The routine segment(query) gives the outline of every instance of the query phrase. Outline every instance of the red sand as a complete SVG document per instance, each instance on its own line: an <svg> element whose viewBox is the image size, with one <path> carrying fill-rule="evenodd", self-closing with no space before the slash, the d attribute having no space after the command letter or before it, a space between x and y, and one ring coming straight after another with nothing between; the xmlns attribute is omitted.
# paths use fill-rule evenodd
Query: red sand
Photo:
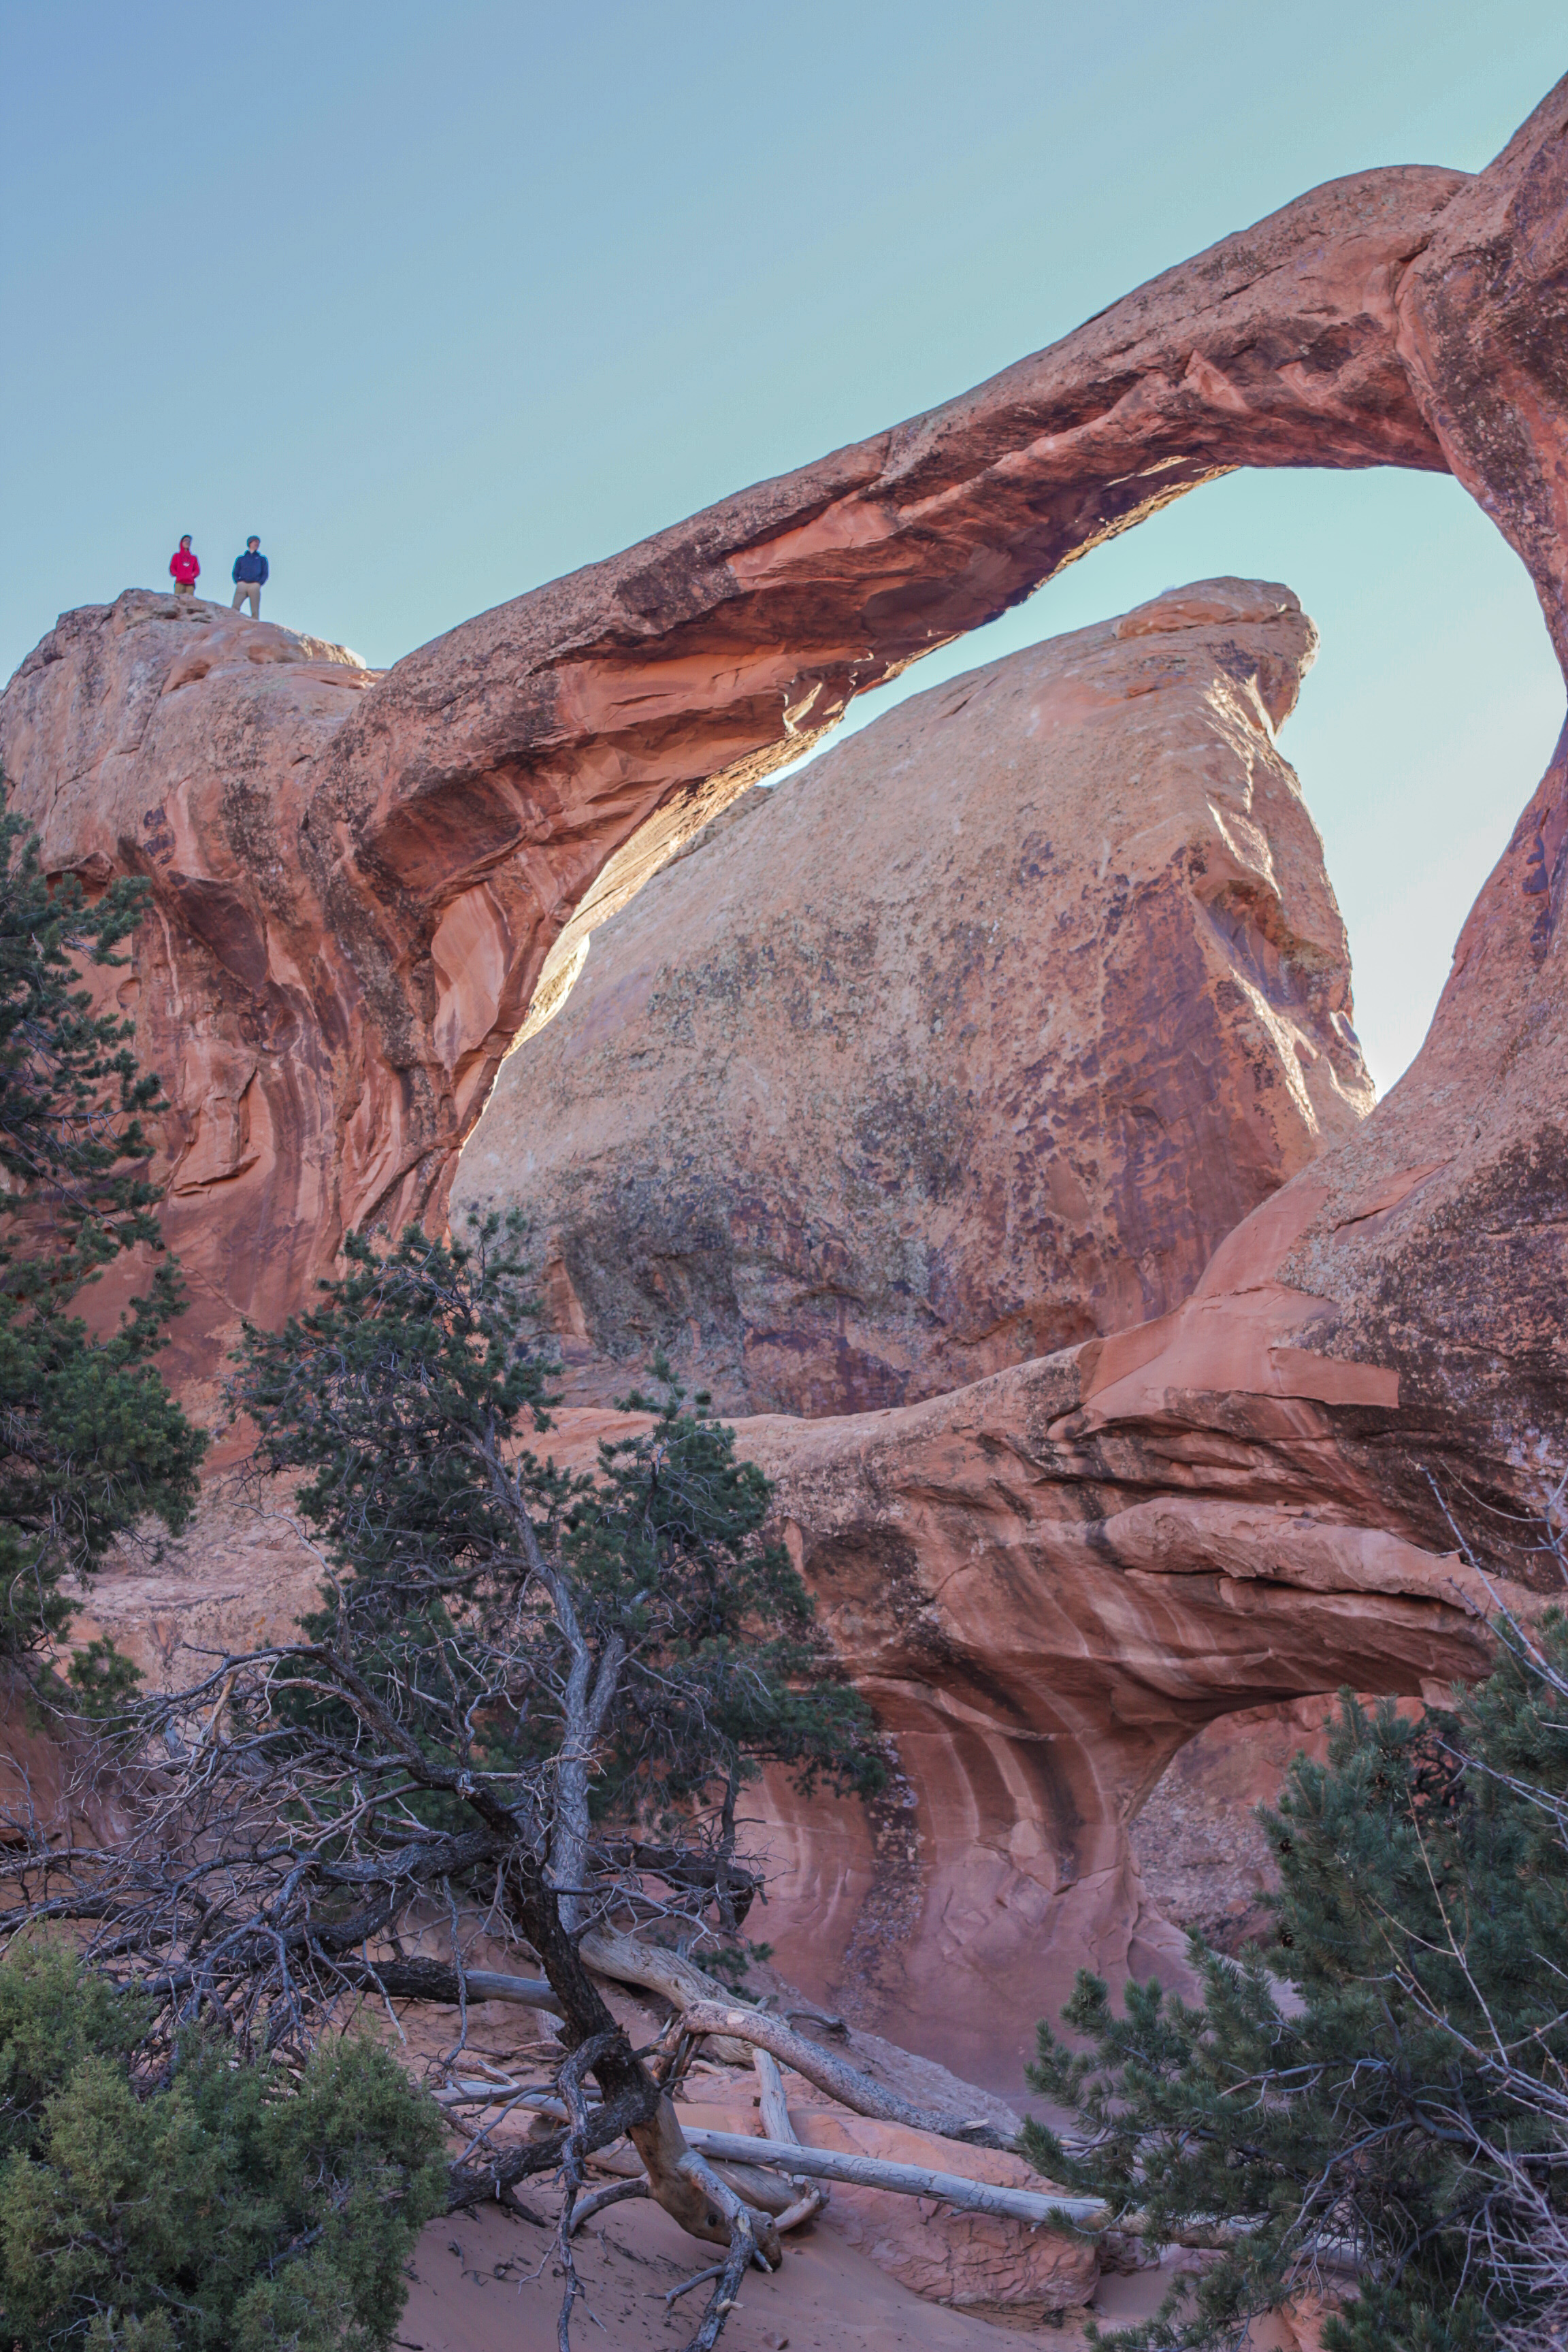
<svg viewBox="0 0 1568 2352"><path fill-rule="evenodd" d="M727 2352L1017 2352L1019 2333L919 2300L821 2226L787 2241L784 2268L775 2275L751 2274L721 2341ZM552 2273L551 2234L490 2209L431 2223L418 2244L416 2274L396 2339L407 2352L489 2352L501 2340L510 2352L554 2352L561 2284ZM573 2340L582 2352L593 2347L680 2347L694 2334L709 2289L696 2288L668 2313L662 2298L668 2288L707 2264L707 2252L646 2200L618 2205L585 2226L577 2242L578 2269L592 2300L574 2315ZM1050 2337L1065 2352L1082 2340L1073 2328Z"/></svg>

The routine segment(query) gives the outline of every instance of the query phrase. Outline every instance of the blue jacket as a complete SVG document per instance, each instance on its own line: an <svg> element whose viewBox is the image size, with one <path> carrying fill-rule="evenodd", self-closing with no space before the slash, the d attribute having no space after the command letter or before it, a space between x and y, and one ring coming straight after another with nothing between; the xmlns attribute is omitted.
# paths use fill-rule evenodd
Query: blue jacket
<svg viewBox="0 0 1568 2352"><path fill-rule="evenodd" d="M263 584L268 580L268 564L265 554L246 551L236 560L231 577L236 585L242 583Z"/></svg>

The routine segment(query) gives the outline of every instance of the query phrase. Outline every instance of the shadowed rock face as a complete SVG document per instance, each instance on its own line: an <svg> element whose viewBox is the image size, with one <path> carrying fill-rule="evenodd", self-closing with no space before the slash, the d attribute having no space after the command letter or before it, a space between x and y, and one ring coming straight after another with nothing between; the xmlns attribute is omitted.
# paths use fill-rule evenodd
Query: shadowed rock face
<svg viewBox="0 0 1568 2352"><path fill-rule="evenodd" d="M1502 1574L1489 1590L1465 1562L1395 1528L1335 1437L1357 1416L1367 1432L1389 1428L1389 1415L1287 1391L1294 1374L1255 1358L1226 1396L1172 1391L1157 1413L1096 1423L1080 1401L1101 1342L1089 1342L910 1407L812 1421L765 1415L737 1423L741 1448L776 1481L784 1534L847 1668L896 1741L898 1779L875 1809L800 1799L774 1778L753 1805L774 1883L763 1932L789 1978L985 2084L1016 2087L1037 2018L1068 1996L1077 1969L1181 1978L1183 1940L1143 1897L1128 1833L1138 1809L1180 1748L1216 1716L1350 1685L1378 1694L1430 1693L1485 1670L1491 1593L1529 1609L1531 1593ZM1226 1279L1248 1271L1238 1249L1288 1243L1294 1184L1244 1223L1194 1297L1223 1316ZM600 1439L623 1433L627 1417L584 1408L564 1413L552 1444L564 1462L587 1465Z"/></svg>
<svg viewBox="0 0 1568 2352"><path fill-rule="evenodd" d="M168 1229L195 1287L184 1370L209 1371L238 1312L280 1318L355 1220L441 1215L456 1158L547 962L707 812L793 754L855 694L1017 600L1078 552L1229 466L1405 464L1454 471L1528 564L1559 656L1568 665L1568 82L1481 175L1397 169L1336 183L1154 281L1056 346L940 410L721 506L620 557L466 625L376 680L288 634L138 595L62 620L0 702L0 753L55 869L150 874L157 908L137 948L142 1041L178 1103ZM880 1830L778 1811L817 1967L883 1988L907 2033L972 2072L1015 2080L1019 2034L1084 1948L1137 1956L1141 1922L1126 1819L1180 1740L1215 1714L1335 1683L1402 1690L1481 1664L1486 1595L1456 1563L1431 1477L1478 1532L1533 1504L1565 1444L1568 747L1554 761L1467 924L1426 1046L1387 1101L1236 1227L1181 1305L939 1398L845 1419L744 1423L744 1442L779 1479L792 1537L854 1673L898 1734L910 1802Z"/></svg>
<svg viewBox="0 0 1568 2352"><path fill-rule="evenodd" d="M726 1412L841 1412L910 1401L1176 1306L1239 1219L1371 1108L1372 1092L1350 1024L1349 955L1313 826L1275 741L1317 639L1289 590L1228 580L1169 593L1134 614L1036 648L913 700L773 792L749 793L600 931L565 1008L512 1055L461 1163L453 1212L498 1200L527 1213L573 1402L613 1402L658 1346Z"/></svg>
<svg viewBox="0 0 1568 2352"><path fill-rule="evenodd" d="M1154 280L1055 346L936 411L746 492L622 555L467 623L360 689L284 676L313 655L288 633L142 595L66 617L25 664L0 703L0 756L56 869L149 873L159 900L138 969L143 1040L188 1105L184 1057L220 1071L210 1142L216 1180L171 1200L170 1237L188 1264L196 1301L181 1339L186 1377L211 1372L241 1311L274 1321L304 1297L351 1223L442 1215L456 1159L548 961L701 819L832 722L849 698L1020 599L1083 550L1221 470L1246 464L1451 467L1531 564L1559 651L1568 647L1562 538L1563 89L1483 175L1401 168L1336 182ZM166 1145L192 1179L188 1107Z"/></svg>

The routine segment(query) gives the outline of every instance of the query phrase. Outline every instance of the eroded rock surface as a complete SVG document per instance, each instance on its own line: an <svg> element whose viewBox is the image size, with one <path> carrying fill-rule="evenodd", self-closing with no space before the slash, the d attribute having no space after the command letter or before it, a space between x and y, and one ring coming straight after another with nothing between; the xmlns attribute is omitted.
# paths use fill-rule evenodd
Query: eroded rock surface
<svg viewBox="0 0 1568 2352"><path fill-rule="evenodd" d="M1483 174L1403 167L1336 181L1149 283L1053 347L933 412L734 498L626 552L464 624L379 678L328 660L316 681L268 675L314 659L288 632L143 593L65 617L25 664L0 703L0 757L56 870L146 872L159 905L137 965L144 1042L183 1108L165 1150L201 1191L172 1201L171 1237L190 1259L195 1300L181 1338L186 1380L212 1374L242 1311L273 1321L305 1297L350 1224L442 1215L457 1155L551 959L698 823L832 722L850 697L1024 597L1071 557L1226 467L1248 464L1405 465L1455 471L1530 564L1559 652L1568 651L1563 534L1563 86ZM195 1136L193 1069L213 1069L211 1138ZM1556 817L1539 811L1552 908L1561 894Z"/></svg>
<svg viewBox="0 0 1568 2352"><path fill-rule="evenodd" d="M157 908L137 950L143 1043L181 1105L169 1227L194 1276L184 1373L209 1373L239 1312L280 1318L357 1221L440 1215L458 1149L551 958L692 824L793 753L854 694L1017 600L1076 553L1228 466L1403 464L1453 470L1527 562L1560 658L1568 652L1568 82L1481 175L1397 169L1336 183L1169 273L987 386L456 630L377 680L279 632L139 596L61 621L0 704L0 754L56 870L147 872ZM1563 1452L1568 751L1557 757L1469 918L1426 1048L1385 1104L1237 1225L1182 1304L938 1398L840 1419L747 1422L744 1441L778 1477L794 1538L854 1672L898 1734L910 1797L901 1829L789 1821L818 1963L900 2001L900 2034L1006 2082L1073 1947L1137 1959L1143 1926L1127 1819L1178 1742L1214 1715L1334 1684L1404 1691L1481 1664L1489 1595L1456 1561L1439 1496L1488 1543L1536 1502ZM1500 1547L1504 1579L1533 1572L1520 1544ZM855 1841L877 1847L860 1886Z"/></svg>
<svg viewBox="0 0 1568 2352"><path fill-rule="evenodd" d="M1237 1712L1216 1719L1180 1749L1131 1823L1131 1843L1144 1894L1176 1927L1197 1929L1216 1948L1232 1952L1271 1941L1272 1916L1265 1899L1279 1884L1279 1862L1255 1809L1275 1806L1292 1757L1301 1752L1320 1760L1326 1756L1334 1709L1321 1696Z"/></svg>
<svg viewBox="0 0 1568 2352"><path fill-rule="evenodd" d="M525 1211L573 1402L611 1402L662 1347L688 1384L710 1387L721 1410L832 1413L906 1402L1168 1310L1189 1293L1223 1235L1371 1107L1372 1090L1351 1025L1349 952L1313 825L1276 740L1317 638L1288 589L1223 580L1169 593L1134 613L1016 655L910 702L777 788L747 793L603 929L563 1010L511 1055L460 1165L453 1213L496 1202Z"/></svg>
<svg viewBox="0 0 1568 2352"><path fill-rule="evenodd" d="M1279 1391L1172 1393L1142 1426L1091 1430L1078 1393L1094 1341L918 1405L816 1423L765 1417L740 1423L742 1445L777 1481L789 1538L848 1669L896 1739L901 1781L868 1822L772 1789L769 1845L780 1872L778 1965L817 1995L849 2002L868 2025L897 2018L899 2033L976 2081L1016 2083L1035 2019L1067 1996L1077 1967L1177 1976L1183 1940L1142 1893L1128 1835L1138 1809L1183 1744L1217 1715L1352 1685L1390 1694L1420 1692L1485 1670L1490 1592L1459 1559L1388 1524L1395 1514L1356 1483L1328 1411ZM1491 1589L1528 1607L1506 1575ZM1266 1219L1290 1200L1292 1186L1255 1215Z"/></svg>
<svg viewBox="0 0 1568 2352"><path fill-rule="evenodd" d="M954 2015L995 2020L998 1987L1058 1987L1074 1946L1137 1963L1143 1922L1125 1825L1184 1734L1227 1709L1337 1685L1409 1693L1485 1663L1484 1621L1500 1594L1523 1609L1552 1582L1529 1522L1568 1458L1565 950L1551 882L1568 801L1560 759L1471 914L1424 1052L1386 1101L1226 1238L1191 1297L1172 1313L922 1404L838 1422L748 1423L746 1440L779 1480L803 1560L863 1684L899 1728L915 1858L872 1867L834 1924L847 1969L868 1975L856 1938L884 1953L889 1998L919 2015L949 2063L984 2075L988 2062ZM840 1833L799 1834L802 1883L832 1887ZM1495 1570L1490 1588L1459 1568L1448 1513Z"/></svg>

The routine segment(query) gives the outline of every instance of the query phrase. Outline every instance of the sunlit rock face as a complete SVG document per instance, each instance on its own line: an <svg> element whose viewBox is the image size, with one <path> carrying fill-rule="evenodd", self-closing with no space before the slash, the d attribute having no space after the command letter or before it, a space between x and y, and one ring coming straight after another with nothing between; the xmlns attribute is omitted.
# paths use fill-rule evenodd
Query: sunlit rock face
<svg viewBox="0 0 1568 2352"><path fill-rule="evenodd" d="M1404 168L1341 180L1173 270L977 390L459 627L376 679L326 646L139 593L61 620L0 699L0 758L53 871L145 874L154 902L122 986L176 1108L158 1163L194 1299L171 1363L190 1395L212 1379L242 1311L273 1322L305 1301L350 1225L442 1219L458 1152L542 982L559 982L592 921L746 785L794 756L853 696L1017 601L1076 554L1230 466L1403 464L1454 473L1527 564L1559 658L1568 658L1568 82L1480 175ZM1180 1743L1214 1717L1334 1685L1405 1692L1485 1664L1485 1615L1499 1590L1526 1606L1543 1572L1527 1522L1568 1456L1568 754L1559 751L1475 904L1424 1050L1390 1097L1240 1218L1186 1294L1160 1314L1069 1260L1093 1333L949 1391L857 1414L743 1418L741 1441L777 1480L780 1518L845 1660L898 1745L900 1801L880 1822L771 1801L797 1969L872 1991L902 2036L1015 2087L1029 2027L1079 1957L1141 1966L1160 1940L1136 1882L1127 1823ZM1190 864L1168 896L1177 961L1213 908ZM1292 942L1326 937L1279 867L1275 895ZM1173 1176L1152 1284L1183 1282ZM1457 1559L1447 1508L1497 1567L1489 1587ZM1001 1188L986 1230L1007 1236L1006 1150L981 1135ZM1321 1136L1328 1073L1296 1055ZM1163 1009L1157 982L1127 974L1129 1013ZM959 1276L943 1332L974 1344ZM586 1405L563 1449L613 1423ZM1240 873L1261 864L1221 806ZM1283 1032L1258 1066L1287 1074Z"/></svg>
<svg viewBox="0 0 1568 2352"><path fill-rule="evenodd" d="M941 407L736 496L626 551L462 624L377 677L271 625L142 592L61 618L0 698L0 760L56 870L145 873L158 908L136 951L142 1044L181 1109L159 1167L174 1176L170 1238L203 1269L176 1345L182 1380L211 1382L244 1312L271 1322L305 1301L352 1226L443 1219L458 1154L539 989L567 969L586 929L744 787L793 759L860 693L1022 599L1077 554L1236 465L1404 465L1454 472L1484 504L1531 570L1558 651L1568 650L1563 552L1562 253L1564 92L1557 90L1484 174L1402 166L1333 182L1150 282L1054 345Z"/></svg>
<svg viewBox="0 0 1568 2352"><path fill-rule="evenodd" d="M1348 948L1310 817L1275 739L1315 648L1315 632L1286 588L1208 581L918 697L773 791L750 792L602 929L563 1010L511 1055L460 1165L454 1213L492 1202L525 1213L573 1401L611 1402L658 1349L726 1410L835 1413L905 1402L1166 1311L1189 1293L1224 1234L1369 1109L1373 1094L1352 1029Z"/></svg>

